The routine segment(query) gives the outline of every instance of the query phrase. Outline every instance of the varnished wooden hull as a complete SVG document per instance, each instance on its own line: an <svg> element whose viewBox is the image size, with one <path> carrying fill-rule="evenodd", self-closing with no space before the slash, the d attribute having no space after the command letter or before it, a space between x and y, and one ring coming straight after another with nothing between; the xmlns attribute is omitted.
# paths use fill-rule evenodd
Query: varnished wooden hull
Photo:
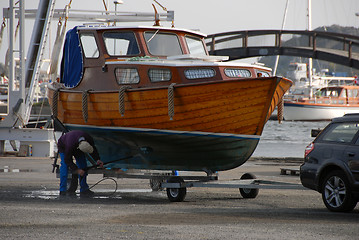
<svg viewBox="0 0 359 240"><path fill-rule="evenodd" d="M167 87L160 88L132 89L127 90L124 95L124 116L119 112L119 100L121 96L118 91L108 92L102 92L90 91L88 95L87 110L83 107L82 92L67 90L59 90L57 113L58 119L71 129L81 129L89 132L95 139L101 156L105 162L131 155L138 155L129 162L115 164L114 167L157 169L198 170L208 169L213 171L230 169L239 166L245 162L253 152L258 142L265 123L291 83L289 80L276 77L269 78L247 79L190 84L178 84L174 86L173 108L174 112L173 120L170 120L168 99L170 98ZM49 102L53 105L54 90L49 87ZM151 153L144 154L141 149L152 149ZM84 117L84 110L88 117L86 123Z"/></svg>

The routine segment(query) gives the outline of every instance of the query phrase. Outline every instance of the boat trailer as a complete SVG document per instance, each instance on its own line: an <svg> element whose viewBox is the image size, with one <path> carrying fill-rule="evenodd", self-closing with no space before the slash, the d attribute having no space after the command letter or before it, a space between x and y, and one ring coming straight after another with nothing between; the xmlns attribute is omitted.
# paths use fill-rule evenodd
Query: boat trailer
<svg viewBox="0 0 359 240"><path fill-rule="evenodd" d="M166 189L168 199L172 202L182 202L186 198L187 188L197 187L195 188L230 188L239 189L240 193L243 198L255 198L258 194L260 189L269 189L292 190L305 190L305 188L300 184L291 183L257 179L252 173L245 173L238 179L220 181L218 178L218 174L207 174L207 176L185 175L181 176L175 175L175 172L166 172L156 173L158 172L151 173L147 172L127 173L121 170L107 169L99 169L97 168L88 170L88 174L103 174L103 178L123 178L144 179L148 179L150 182L150 186L153 191L160 191ZM77 181L76 177L75 181Z"/></svg>

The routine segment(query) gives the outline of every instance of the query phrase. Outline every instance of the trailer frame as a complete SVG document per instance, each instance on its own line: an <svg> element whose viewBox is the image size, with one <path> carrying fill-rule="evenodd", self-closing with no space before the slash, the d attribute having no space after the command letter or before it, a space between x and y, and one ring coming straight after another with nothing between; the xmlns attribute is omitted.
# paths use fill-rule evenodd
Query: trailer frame
<svg viewBox="0 0 359 240"><path fill-rule="evenodd" d="M257 179L252 173L244 173L240 179L220 180L219 179L218 173L209 173L205 176L193 175L175 175L174 171L171 172L167 171L139 172L123 171L119 169L101 169L97 168L88 170L88 174L103 174L103 177L127 178L134 179L149 179L151 188L154 191L160 191L166 189L168 198L172 202L181 202L185 199L187 188L216 188L239 189L240 192L243 198L255 198L258 194L260 189L291 190L307 190L301 184L261 179Z"/></svg>

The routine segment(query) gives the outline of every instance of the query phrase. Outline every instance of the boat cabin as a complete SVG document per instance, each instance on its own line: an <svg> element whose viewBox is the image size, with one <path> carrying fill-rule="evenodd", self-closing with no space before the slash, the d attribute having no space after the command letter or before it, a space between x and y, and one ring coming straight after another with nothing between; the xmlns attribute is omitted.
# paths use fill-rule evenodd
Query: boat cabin
<svg viewBox="0 0 359 240"><path fill-rule="evenodd" d="M347 98L345 97L353 98L357 98L359 93L359 88L355 86L349 86L345 87L329 87L323 88L316 92L315 95L317 97L338 97Z"/></svg>
<svg viewBox="0 0 359 240"><path fill-rule="evenodd" d="M141 87L149 87L169 85L173 83L192 83L208 81L228 80L242 78L248 78L267 77L271 76L271 69L262 66L228 62L224 62L229 57L215 56L209 56L204 40L205 35L198 32L174 28L152 27L100 27L78 26L69 31L66 36L64 47L60 81L68 88L74 88L78 90L94 89L99 90L115 90L126 84L134 88Z"/></svg>
<svg viewBox="0 0 359 240"><path fill-rule="evenodd" d="M332 87L328 87L322 88L315 93L314 96L314 100L309 101L311 102L327 104L358 104L359 96L359 86L334 86Z"/></svg>

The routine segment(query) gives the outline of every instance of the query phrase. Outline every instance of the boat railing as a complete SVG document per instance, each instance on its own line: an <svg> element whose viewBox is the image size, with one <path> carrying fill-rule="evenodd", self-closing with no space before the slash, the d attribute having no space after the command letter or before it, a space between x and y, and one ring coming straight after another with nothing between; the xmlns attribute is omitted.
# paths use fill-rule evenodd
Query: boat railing
<svg viewBox="0 0 359 240"><path fill-rule="evenodd" d="M359 104L358 98L356 97L346 98L348 97L319 97L315 96L311 98L306 98L288 99L288 101L301 103L316 104L331 104L348 105Z"/></svg>
<svg viewBox="0 0 359 240"><path fill-rule="evenodd" d="M57 19L61 18L67 14L68 18L73 21L89 22L96 23L102 23L125 22L152 22L158 19L159 21L174 22L174 11L167 10L166 12L157 12L156 14L152 12L126 12L112 11L90 10L68 9L54 9L53 19ZM25 18L30 18L35 19L38 9L26 9L24 15L25 13ZM7 8L3 8L4 18L10 18L10 10ZM15 10L16 17L20 16L19 10Z"/></svg>

